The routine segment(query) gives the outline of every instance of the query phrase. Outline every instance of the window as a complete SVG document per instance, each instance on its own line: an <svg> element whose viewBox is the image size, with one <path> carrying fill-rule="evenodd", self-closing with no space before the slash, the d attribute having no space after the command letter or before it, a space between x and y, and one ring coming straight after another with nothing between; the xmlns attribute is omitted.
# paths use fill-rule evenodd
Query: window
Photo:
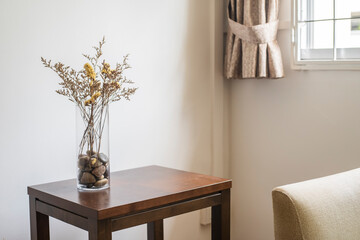
<svg viewBox="0 0 360 240"><path fill-rule="evenodd" d="M293 22L292 37L293 49L294 67L302 69L352 69L360 70L360 0L293 0Z"/></svg>

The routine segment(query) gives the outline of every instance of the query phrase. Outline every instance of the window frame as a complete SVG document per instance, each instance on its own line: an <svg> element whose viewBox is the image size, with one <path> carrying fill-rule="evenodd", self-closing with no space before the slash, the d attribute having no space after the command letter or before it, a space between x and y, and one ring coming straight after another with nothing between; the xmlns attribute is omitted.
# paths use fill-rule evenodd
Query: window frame
<svg viewBox="0 0 360 240"><path fill-rule="evenodd" d="M298 47L300 43L299 38L299 33L298 13L299 3L301 0L292 0L291 22L291 59L292 57L291 65L292 69L299 70L360 70L360 59L346 60L339 59L337 60L332 59L316 60L303 60L299 58L299 54L300 48ZM316 54L320 51L327 51L332 50L335 54L339 51L346 51L345 48L336 48L335 37L334 35L334 47L330 49L316 50L311 53L310 51L309 55ZM334 34L335 36L335 20L333 23ZM312 2L313 0L302 0L304 1ZM311 27L307 31L312 31ZM335 5L334 10L335 12Z"/></svg>

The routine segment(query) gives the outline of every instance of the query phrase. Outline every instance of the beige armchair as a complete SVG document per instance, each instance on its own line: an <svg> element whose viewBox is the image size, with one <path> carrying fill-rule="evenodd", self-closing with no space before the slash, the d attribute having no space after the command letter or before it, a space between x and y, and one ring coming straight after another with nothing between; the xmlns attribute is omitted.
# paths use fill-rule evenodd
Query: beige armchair
<svg viewBox="0 0 360 240"><path fill-rule="evenodd" d="M275 188L272 193L274 217L275 237L276 240L360 240L360 168L349 171L325 177L302 182L283 186Z"/></svg>

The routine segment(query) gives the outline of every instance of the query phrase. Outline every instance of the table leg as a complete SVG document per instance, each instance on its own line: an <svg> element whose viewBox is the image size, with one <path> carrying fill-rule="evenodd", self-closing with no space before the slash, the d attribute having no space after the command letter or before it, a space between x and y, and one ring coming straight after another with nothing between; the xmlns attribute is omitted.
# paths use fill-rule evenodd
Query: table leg
<svg viewBox="0 0 360 240"><path fill-rule="evenodd" d="M221 205L213 206L212 209L212 240L230 240L230 189L228 189L221 192L222 197L222 201Z"/></svg>
<svg viewBox="0 0 360 240"><path fill-rule="evenodd" d="M163 225L163 221L162 219L160 220L156 220L158 221L151 222L147 224L147 230L148 240L163 240L164 238Z"/></svg>
<svg viewBox="0 0 360 240"><path fill-rule="evenodd" d="M33 196L29 196L30 212L30 222L31 240L48 240L50 239L49 226L49 216L48 216L36 211L36 200Z"/></svg>
<svg viewBox="0 0 360 240"><path fill-rule="evenodd" d="M89 231L88 229L89 235L89 240L111 240L112 238L111 221L110 219L100 220L91 220L90 218L89 223Z"/></svg>

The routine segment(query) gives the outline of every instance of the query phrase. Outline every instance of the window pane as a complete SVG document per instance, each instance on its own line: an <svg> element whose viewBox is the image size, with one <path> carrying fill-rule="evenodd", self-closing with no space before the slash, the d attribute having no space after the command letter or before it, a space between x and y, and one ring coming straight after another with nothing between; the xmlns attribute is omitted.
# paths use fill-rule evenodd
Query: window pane
<svg viewBox="0 0 360 240"><path fill-rule="evenodd" d="M336 0L336 4L335 13L336 18L343 18L360 17L360 0Z"/></svg>
<svg viewBox="0 0 360 240"><path fill-rule="evenodd" d="M299 9L298 20L301 21L315 20L332 19L333 17L333 0L299 0Z"/></svg>
<svg viewBox="0 0 360 240"><path fill-rule="evenodd" d="M337 55L337 59L360 59L360 29L354 26L360 25L360 21L356 19L357 20L337 20L335 27L336 41Z"/></svg>
<svg viewBox="0 0 360 240"><path fill-rule="evenodd" d="M299 30L300 50L299 55L301 60L318 60L322 59L329 60L333 59L333 21L323 21L319 22L303 23L299 24Z"/></svg>

